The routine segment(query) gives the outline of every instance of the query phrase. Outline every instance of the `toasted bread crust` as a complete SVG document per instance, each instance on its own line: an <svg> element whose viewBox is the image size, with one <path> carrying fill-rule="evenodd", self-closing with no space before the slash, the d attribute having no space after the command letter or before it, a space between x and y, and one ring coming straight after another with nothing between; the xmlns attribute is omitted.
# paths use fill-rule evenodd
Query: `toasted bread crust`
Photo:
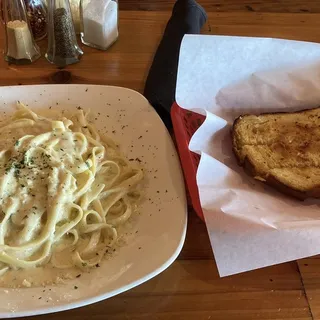
<svg viewBox="0 0 320 320"><path fill-rule="evenodd" d="M270 173L271 174L263 175L264 183L268 185L282 193L300 200L304 200L308 198L320 198L320 180L312 189L304 190L300 190L296 188L291 185L286 184L281 181L274 175ZM232 142L232 149L235 156L239 165L242 166L247 174L253 177L261 176L261 173L257 167L255 161L246 155L241 154L242 147L238 144L238 136L239 125L242 121L246 121L246 117L250 117L253 115L244 115L238 117L234 122L231 130ZM265 113L258 116L256 118L265 116L274 115L275 117L278 115L291 115L300 114L300 115L313 110L315 111L319 111L319 119L320 117L320 108L311 109L303 110L296 112L287 113L283 112L273 113Z"/></svg>
<svg viewBox="0 0 320 320"><path fill-rule="evenodd" d="M240 166L242 165L241 162L239 151L237 145L236 136L235 136L237 129L238 123L241 121L242 117L243 116L238 116L240 117L236 118L231 129L232 143L232 149L236 157L237 161Z"/></svg>
<svg viewBox="0 0 320 320"><path fill-rule="evenodd" d="M300 200L304 200L311 197L306 193L292 188L291 188L281 182L275 177L271 175L267 176L264 183L272 187L282 193L286 194L286 195L294 197ZM243 164L244 169L247 174L253 177L257 176L259 174L258 173L255 168L253 163L251 162L249 158L246 157ZM319 193L319 199L320 197L320 191Z"/></svg>

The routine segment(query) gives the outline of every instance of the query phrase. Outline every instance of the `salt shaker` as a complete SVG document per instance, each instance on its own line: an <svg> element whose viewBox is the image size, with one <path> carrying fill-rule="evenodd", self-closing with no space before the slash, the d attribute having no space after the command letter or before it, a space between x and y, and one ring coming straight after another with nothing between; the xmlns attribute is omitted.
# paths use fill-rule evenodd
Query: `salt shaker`
<svg viewBox="0 0 320 320"><path fill-rule="evenodd" d="M44 0L24 0L25 2L27 14L31 28L35 41L41 40L46 37L47 33L47 9L46 4Z"/></svg>
<svg viewBox="0 0 320 320"><path fill-rule="evenodd" d="M49 0L48 9L48 48L46 53L46 57L48 61L55 64L60 67L61 67L78 62L83 54L82 50L79 47L77 41L70 8L69 0Z"/></svg>
<svg viewBox="0 0 320 320"><path fill-rule="evenodd" d="M80 3L81 29L81 39L83 44L102 50L106 50L117 40L118 36L118 0L81 0Z"/></svg>
<svg viewBox="0 0 320 320"><path fill-rule="evenodd" d="M34 40L27 16L24 0L1 0L1 10L2 12L1 17L5 26L6 38L6 43L5 60L14 64L29 64L36 60L41 56L40 51Z"/></svg>

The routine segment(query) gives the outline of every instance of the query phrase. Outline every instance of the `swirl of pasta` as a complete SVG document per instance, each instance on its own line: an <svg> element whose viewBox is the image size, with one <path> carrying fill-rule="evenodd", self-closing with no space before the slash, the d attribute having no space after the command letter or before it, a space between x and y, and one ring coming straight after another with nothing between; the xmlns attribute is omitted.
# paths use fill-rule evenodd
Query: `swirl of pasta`
<svg viewBox="0 0 320 320"><path fill-rule="evenodd" d="M138 192L137 186L144 179L142 170L133 166L119 151L117 146L110 138L100 137L99 132L92 124L88 123L88 114L80 110L70 118L53 119L40 116L19 102L18 109L11 119L0 127L0 145L4 147L0 151L0 276L13 269L43 267L46 263L62 269L74 267L85 269L92 267L101 261L107 249L115 245L118 238L117 228L129 219L134 208L132 194Z"/></svg>

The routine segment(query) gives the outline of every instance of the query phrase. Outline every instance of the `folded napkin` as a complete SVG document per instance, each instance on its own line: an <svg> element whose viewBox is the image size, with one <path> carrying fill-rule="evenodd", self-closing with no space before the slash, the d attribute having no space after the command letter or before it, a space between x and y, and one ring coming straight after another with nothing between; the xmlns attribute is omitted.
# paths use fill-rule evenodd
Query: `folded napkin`
<svg viewBox="0 0 320 320"><path fill-rule="evenodd" d="M206 11L194 0L178 0L175 4L173 10L172 15L167 25L162 39L156 53L146 81L144 93L145 96L158 113L168 128L171 128L170 110L172 105L175 101L176 82L177 76L178 62L181 42L185 34L199 34L207 19Z"/></svg>

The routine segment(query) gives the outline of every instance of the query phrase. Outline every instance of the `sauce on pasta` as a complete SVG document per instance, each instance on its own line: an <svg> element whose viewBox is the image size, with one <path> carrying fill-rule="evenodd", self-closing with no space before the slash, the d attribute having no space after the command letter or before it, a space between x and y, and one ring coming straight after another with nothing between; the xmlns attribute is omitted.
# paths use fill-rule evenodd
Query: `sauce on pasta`
<svg viewBox="0 0 320 320"><path fill-rule="evenodd" d="M114 246L118 237L118 228L126 222L131 215L135 201L139 194L137 186L143 178L142 170L133 166L119 151L114 142L110 139L101 137L95 127L88 122L88 115L83 110L79 110L69 119L65 117L57 120L39 116L19 102L18 109L9 121L3 123L0 129L0 277L11 271L36 268L48 265L58 270L74 268L87 270L97 265L108 250Z"/></svg>

